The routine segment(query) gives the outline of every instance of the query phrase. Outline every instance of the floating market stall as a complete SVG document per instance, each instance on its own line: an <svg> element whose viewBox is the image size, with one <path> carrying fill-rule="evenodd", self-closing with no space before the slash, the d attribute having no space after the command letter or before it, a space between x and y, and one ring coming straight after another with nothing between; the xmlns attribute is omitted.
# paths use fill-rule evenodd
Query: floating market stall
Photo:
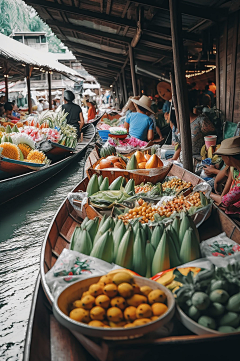
<svg viewBox="0 0 240 361"><path fill-rule="evenodd" d="M43 348L40 359L49 358L53 360L60 348L63 359L84 357L88 360L101 360L143 359L164 352L171 358L176 354L176 348L187 358L194 352L201 356L206 353L205 344L209 345L208 355L223 355L223 349L215 346L224 341L225 347L233 349L240 331L238 327L240 322L238 304L239 280L237 254L239 249L240 229L201 192L208 189L202 179L178 166L171 164L165 177L155 183L145 182L138 184L137 171L130 180L121 175L111 180L101 172L83 180L64 201L53 219L45 238L41 254L41 282L37 281L25 346L25 360L33 360L39 347ZM48 302L53 306L54 317L49 309ZM222 255L221 262L217 256L217 248ZM227 266L230 256L234 265ZM39 339L44 339L44 346L39 344ZM177 301L175 317L173 305ZM234 274L238 274L237 278L232 279ZM191 304L185 302L192 299Z"/></svg>
<svg viewBox="0 0 240 361"><path fill-rule="evenodd" d="M31 114L32 110L31 89L30 84L32 75L39 74L39 72L45 72L48 74L49 108L51 111L52 107L51 75L54 72L60 73L75 81L79 81L83 79L78 72L54 60L46 53L41 52L4 35L0 33L0 79L5 80L5 92L6 102L8 99L8 79L15 80L15 81L26 77L27 81L28 99L28 113Z"/></svg>

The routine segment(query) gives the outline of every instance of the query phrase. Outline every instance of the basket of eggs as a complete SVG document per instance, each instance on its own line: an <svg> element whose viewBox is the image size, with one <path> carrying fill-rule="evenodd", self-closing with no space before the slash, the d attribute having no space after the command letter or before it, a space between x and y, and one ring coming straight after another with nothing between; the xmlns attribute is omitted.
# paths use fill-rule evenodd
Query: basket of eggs
<svg viewBox="0 0 240 361"><path fill-rule="evenodd" d="M174 314L175 308L175 302L174 297L170 291L162 285L158 283L148 279L134 275L126 270L116 270L100 277L94 277L79 281L65 288L55 300L53 307L53 312L57 320L72 332L84 334L89 336L110 339L133 338L142 336L147 333L158 329L170 321Z"/></svg>

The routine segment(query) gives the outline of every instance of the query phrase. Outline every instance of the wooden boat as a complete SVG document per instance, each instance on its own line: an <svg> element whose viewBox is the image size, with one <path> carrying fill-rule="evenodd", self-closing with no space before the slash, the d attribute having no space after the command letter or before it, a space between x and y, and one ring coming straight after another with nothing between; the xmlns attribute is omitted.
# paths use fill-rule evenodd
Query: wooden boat
<svg viewBox="0 0 240 361"><path fill-rule="evenodd" d="M37 171L33 171L30 169L28 169L28 173L23 174L9 178L9 177L0 181L0 204L2 204L33 188L49 179L61 171L75 160L78 160L81 155L90 143L91 143L95 136L95 127L91 124L84 126L83 131L83 138L78 144L75 150L67 156L60 160L47 166L41 168Z"/></svg>
<svg viewBox="0 0 240 361"><path fill-rule="evenodd" d="M230 353L238 353L238 346L239 334L207 335L198 336L193 334L181 324L175 316L174 322L175 326L172 335L168 337L158 338L148 335L139 339L111 341L92 338L81 335L81 343L65 328L59 324L53 316L51 310L52 297L45 280L45 273L53 267L59 255L65 247L69 247L70 240L74 229L82 220L66 198L52 221L45 238L42 248L40 266L40 276L37 281L30 314L23 360L27 361L64 360L84 360L91 361L95 359L101 361L159 360L162 354L170 360L177 358L181 360L192 360L193 355L198 355L197 359L203 358L210 360L218 358L221 360ZM204 240L226 231L227 236L236 242L240 244L240 229L219 208L214 205L210 218L199 227L201 240ZM186 181L191 181L195 185L202 182L201 178L173 164L167 175L175 175ZM74 190L74 192L86 189L89 179L85 178ZM95 217L90 206L85 209L87 217Z"/></svg>

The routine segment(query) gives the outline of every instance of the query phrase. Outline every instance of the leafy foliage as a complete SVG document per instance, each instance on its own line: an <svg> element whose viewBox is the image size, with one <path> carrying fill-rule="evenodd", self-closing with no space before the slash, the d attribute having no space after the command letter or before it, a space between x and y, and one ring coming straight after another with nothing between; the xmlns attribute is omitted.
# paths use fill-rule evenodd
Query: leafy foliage
<svg viewBox="0 0 240 361"><path fill-rule="evenodd" d="M27 31L38 32L42 31L46 32L47 38L49 45L49 52L60 52L62 47L61 42L53 33L47 24L41 20L34 9L27 5L21 0L0 0L0 30L3 34L7 36L11 35L15 31Z"/></svg>

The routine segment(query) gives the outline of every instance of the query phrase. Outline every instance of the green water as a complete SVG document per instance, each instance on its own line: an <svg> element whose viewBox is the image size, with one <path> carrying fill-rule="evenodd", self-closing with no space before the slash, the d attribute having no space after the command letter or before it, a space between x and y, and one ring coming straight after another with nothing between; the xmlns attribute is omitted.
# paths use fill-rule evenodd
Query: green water
<svg viewBox="0 0 240 361"><path fill-rule="evenodd" d="M7 203L1 207L0 212L0 327L0 361L18 361L22 359L26 329L29 315L34 287L39 270L40 250L44 237L52 218L60 205L69 192L79 183L84 176L84 167L85 159L91 148L89 148L87 152L80 162L71 165L54 177L40 186Z"/></svg>

